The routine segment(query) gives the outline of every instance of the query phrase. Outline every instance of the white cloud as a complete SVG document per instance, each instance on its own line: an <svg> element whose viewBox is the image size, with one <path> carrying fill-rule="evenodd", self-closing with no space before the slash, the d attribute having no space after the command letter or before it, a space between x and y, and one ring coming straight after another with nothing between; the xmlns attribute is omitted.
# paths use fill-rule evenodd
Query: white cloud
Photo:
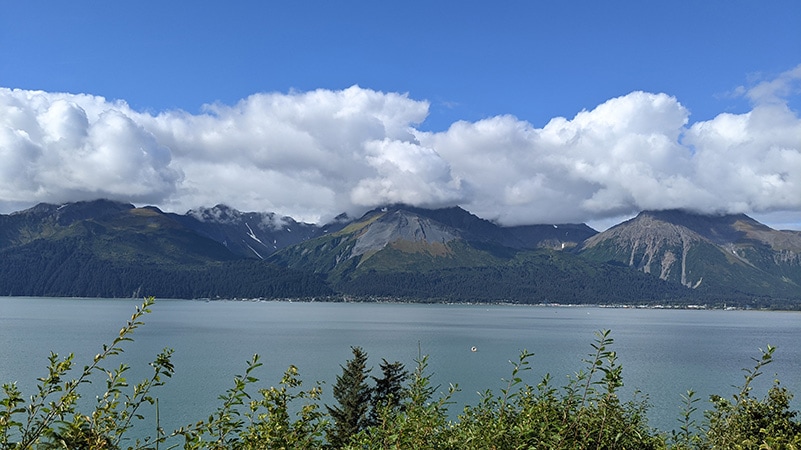
<svg viewBox="0 0 801 450"><path fill-rule="evenodd" d="M686 135L684 142L695 147L694 166L694 181L703 189L717 195L717 209L728 212L742 212L784 210L801 210L801 135L801 121L796 114L782 105L755 106L748 114L736 115L723 114L709 121L693 125ZM715 205L707 204L699 206L711 209Z"/></svg>
<svg viewBox="0 0 801 450"><path fill-rule="evenodd" d="M420 134L421 141L434 148L449 161L456 176L468 181L477 193L465 206L480 216L495 217L503 223L516 224L536 222L583 221L627 213L637 209L683 206L686 194L693 193L692 183L688 179L692 152L677 142L690 115L675 99L666 95L635 92L608 101L591 111L581 111L573 119L555 118L540 130L511 116L496 117L474 123L458 122L445 132Z"/></svg>
<svg viewBox="0 0 801 450"><path fill-rule="evenodd" d="M801 64L792 69L782 73L772 79L762 81L754 86L749 88L742 86L738 87L735 92L745 96L755 104L759 105L772 104L784 104L787 97L801 93Z"/></svg>
<svg viewBox="0 0 801 450"><path fill-rule="evenodd" d="M403 203L425 206L437 206L454 204L462 200L461 184L459 179L454 179L450 171L449 164L445 161L432 149L423 147L413 142L395 141L386 139L379 141L372 141L365 143L365 160L377 173L376 177L362 179L352 191L351 198L356 205L375 206L376 204Z"/></svg>
<svg viewBox="0 0 801 450"><path fill-rule="evenodd" d="M429 104L398 93L384 93L354 86L345 90L255 94L233 105L209 104L201 115L172 110L155 115L131 110L125 102L111 102L97 96L0 89L0 211L42 201L57 202L102 197L151 204L176 212L221 203L246 211L270 211L308 221L325 221L344 211L355 215L367 208L397 201L425 206L460 205L478 215L507 224L602 221L647 209L688 208L704 212L768 213L778 211L801 212L801 119L782 99L796 92L801 66L743 91L755 104L746 114L722 114L708 121L691 123L689 111L670 95L638 92L615 98L571 118L556 117L540 129L512 116L498 116L475 122L457 122L443 132L424 132L415 128L428 114Z"/></svg>
<svg viewBox="0 0 801 450"><path fill-rule="evenodd" d="M52 94L44 92L0 89L0 156L3 162L0 171L0 201L14 205L44 201L57 202L90 199L101 197L141 202L161 202L171 194L181 179L181 170L171 165L170 150L160 144L152 134L135 121L136 115L124 104L106 102L103 98L83 95Z"/></svg>
<svg viewBox="0 0 801 450"><path fill-rule="evenodd" d="M709 121L696 123L688 127L689 113L675 98L662 94L634 92L605 102L591 111L581 111L573 119L555 118L540 130L511 116L496 117L474 123L459 122L443 133L420 133L422 143L434 148L450 162L454 174L470 183L476 194L463 205L480 216L494 217L507 224L539 222L587 221L631 214L644 209L686 208L702 212L762 212L776 210L801 210L801 119L782 103L757 104L750 113L739 115L723 114Z"/></svg>
<svg viewBox="0 0 801 450"><path fill-rule="evenodd" d="M188 177L170 203L177 209L195 206L216 196L235 207L248 210L272 210L303 220L328 220L342 212L357 213L368 207L392 201L422 204L438 204L459 199L458 180L451 179L446 163L433 150L420 147L414 141L413 126L423 121L428 113L428 103L409 99L406 95L377 92L356 86L340 91L319 90L303 93L253 95L233 106L209 105L205 114L194 116L181 112L171 112L142 119L163 144L171 148L174 160Z"/></svg>

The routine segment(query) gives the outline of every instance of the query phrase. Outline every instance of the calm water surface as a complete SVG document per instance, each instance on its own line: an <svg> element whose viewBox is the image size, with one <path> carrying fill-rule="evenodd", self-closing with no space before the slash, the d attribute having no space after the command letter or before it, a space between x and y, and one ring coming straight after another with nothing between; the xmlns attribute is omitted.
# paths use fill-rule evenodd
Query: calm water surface
<svg viewBox="0 0 801 450"><path fill-rule="evenodd" d="M233 375L243 373L250 356L259 352L265 365L257 373L261 388L276 384L289 364L295 364L308 388L316 381L324 382L325 401L331 402L330 391L341 366L351 355L350 346L364 347L377 376L380 359L403 361L411 370L419 351L429 356L429 371L443 392L451 382L460 386L451 412L455 416L465 404L477 404L480 392L490 388L498 392L522 349L535 353L524 381L534 385L550 372L555 386L564 386L567 377L584 368L582 361L590 352L596 330L611 329L624 378L623 400L629 399L636 389L648 394L651 405L650 424L663 430L677 429L682 396L689 388L698 392L705 409L709 393L730 396L743 379L743 368L752 367L753 361L768 344L777 346L774 363L767 367L754 390L761 397L774 378L801 396L801 313L785 312L666 310L507 306L388 304L359 304L159 300L125 349L124 362L132 367L128 381L137 382L151 374L148 364L164 346L173 348L176 373L159 392L162 425L169 430L206 417L217 405L217 397L232 385ZM141 301L129 300L2 297L0 301L0 382L16 381L26 396L33 393L32 380L45 374L48 352L75 353L78 367L88 364L104 343L110 343ZM94 382L102 388L102 378Z"/></svg>

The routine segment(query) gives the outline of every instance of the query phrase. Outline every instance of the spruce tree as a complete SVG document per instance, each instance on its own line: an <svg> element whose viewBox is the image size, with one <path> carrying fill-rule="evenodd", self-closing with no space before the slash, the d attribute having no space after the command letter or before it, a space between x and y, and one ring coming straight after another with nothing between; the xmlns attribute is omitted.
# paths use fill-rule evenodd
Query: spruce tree
<svg viewBox="0 0 801 450"><path fill-rule="evenodd" d="M342 374L337 376L335 385L333 387L333 395L338 405L326 407L333 421L327 432L327 440L330 447L335 448L342 448L347 444L350 438L368 425L368 411L372 394L372 388L366 383L370 370L366 367L367 355L361 347L351 347L353 354L353 358L347 361L342 368Z"/></svg>
<svg viewBox="0 0 801 450"><path fill-rule="evenodd" d="M371 400L370 423L373 425L377 424L380 413L383 408L396 409L400 404L401 400L404 395L404 389L403 384L408 377L408 373L402 363L398 361L391 363L382 358L382 362L379 366L382 372L382 378L372 377L375 382L375 386Z"/></svg>

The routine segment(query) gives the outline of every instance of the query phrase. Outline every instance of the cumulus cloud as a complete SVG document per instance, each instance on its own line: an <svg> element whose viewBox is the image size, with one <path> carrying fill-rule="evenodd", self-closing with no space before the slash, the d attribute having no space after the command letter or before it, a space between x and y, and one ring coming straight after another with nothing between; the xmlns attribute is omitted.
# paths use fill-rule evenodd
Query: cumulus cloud
<svg viewBox="0 0 801 450"><path fill-rule="evenodd" d="M690 150L678 142L690 114L675 99L664 94L634 93L610 100L591 111L581 111L573 119L555 118L540 130L511 116L493 118L474 123L459 122L447 131L420 136L423 141L435 148L451 162L454 173L476 185L479 194L470 200L469 209L477 214L497 218L500 222L512 224L585 220L629 213L638 209L670 208L687 206L687 195L702 194L689 178L692 158Z"/></svg>
<svg viewBox="0 0 801 450"><path fill-rule="evenodd" d="M449 205L462 200L461 184L459 179L452 176L449 165L437 152L430 148L423 147L413 142L397 141L386 139L379 141L372 141L365 143L365 160L375 171L377 176L360 180L351 193L351 199L356 205L373 206L377 204L402 203L424 206L434 206Z"/></svg>
<svg viewBox="0 0 801 450"><path fill-rule="evenodd" d="M0 201L15 204L44 201L53 202L83 200L103 197L142 202L161 202L172 194L182 177L180 169L173 166L169 149L159 143L155 136L134 120L135 115L123 104L107 103L103 98L16 90L0 89Z"/></svg>
<svg viewBox="0 0 801 450"><path fill-rule="evenodd" d="M442 132L422 132L417 127L428 115L429 104L398 93L385 93L354 86L345 90L255 94L233 105L211 104L198 115L176 110L152 114L132 110L126 103L95 96L0 89L0 211L38 202L62 202L102 197L153 205L176 212L223 203L244 211L270 211L308 221L327 221L342 212L357 214L371 207L400 202L423 206L459 205L480 216L508 224L601 221L647 209L685 208L703 212L801 212L801 120L785 99L798 94L801 66L741 91L754 103L751 111L743 114L722 114L710 120L692 123L690 113L675 97L661 93L636 92L606 101L571 118L555 117L541 129L508 114L473 122L458 121Z"/></svg>
<svg viewBox="0 0 801 450"><path fill-rule="evenodd" d="M801 210L801 122L796 114L783 105L768 104L757 106L747 114L736 115L722 114L707 122L694 124L686 134L685 143L697 149L694 158L694 180L698 186L717 196L717 208L722 211L731 212L769 211L786 209ZM709 203L697 205L699 209L712 209L715 205Z"/></svg>
<svg viewBox="0 0 801 450"><path fill-rule="evenodd" d="M690 113L676 98L663 94L636 92L609 100L590 111L580 111L573 119L555 118L539 129L511 116L496 117L473 123L458 122L442 133L419 133L420 141L435 149L451 163L453 173L475 186L475 194L462 205L480 216L492 217L505 224L603 220L612 217L631 215L641 210L679 208L708 213L763 213L775 211L801 211L801 122L797 112L789 109L782 96L792 92L801 77L800 66L773 80L759 84L745 94L755 103L753 109L744 115L722 114L711 120L689 124Z"/></svg>
<svg viewBox="0 0 801 450"><path fill-rule="evenodd" d="M177 194L167 202L178 208L204 202L216 196L223 196L222 201L246 210L271 210L303 220L314 221L330 219L343 212L356 214L365 208L389 202L441 205L461 201L459 182L450 175L447 164L434 149L419 147L414 136L414 126L425 119L429 106L427 102L413 100L402 94L379 92L355 86L341 91L318 90L302 93L252 95L233 106L209 105L201 116L172 111L154 117L144 116L140 119L172 152L174 160L187 175Z"/></svg>

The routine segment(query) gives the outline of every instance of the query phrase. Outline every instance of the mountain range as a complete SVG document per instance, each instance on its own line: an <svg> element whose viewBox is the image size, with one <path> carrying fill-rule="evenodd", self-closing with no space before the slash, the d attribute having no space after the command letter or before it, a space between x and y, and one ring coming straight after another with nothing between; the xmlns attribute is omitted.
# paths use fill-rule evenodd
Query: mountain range
<svg viewBox="0 0 801 450"><path fill-rule="evenodd" d="M505 227L478 217L459 207L431 209L389 204L353 219L344 215L321 227L271 213L243 212L221 205L178 214L106 200L61 204L45 204L0 217L0 295L122 297L150 295L174 298L229 298L384 299L418 301L601 304L699 304L793 309L801 307L801 232L774 230L745 215L703 215L685 211L644 211L636 217L600 233L584 224L554 224Z"/></svg>

